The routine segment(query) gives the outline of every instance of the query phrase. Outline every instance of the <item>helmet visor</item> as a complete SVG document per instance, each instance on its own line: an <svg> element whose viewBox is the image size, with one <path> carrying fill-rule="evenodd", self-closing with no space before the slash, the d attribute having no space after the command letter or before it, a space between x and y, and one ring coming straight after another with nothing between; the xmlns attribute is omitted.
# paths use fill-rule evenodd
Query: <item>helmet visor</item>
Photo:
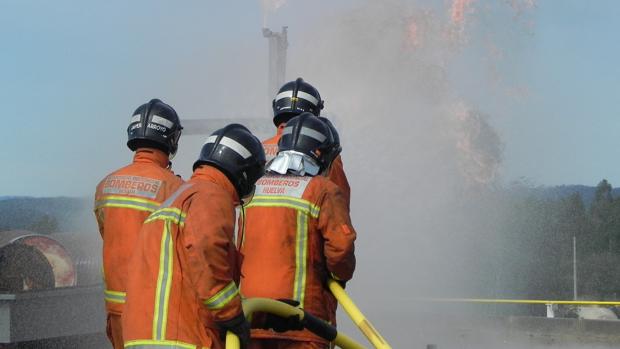
<svg viewBox="0 0 620 349"><path fill-rule="evenodd" d="M320 171L320 167L314 159L307 155L296 151L282 151L275 157L269 165L268 171L283 174L291 173L297 175L303 176L307 174L313 176L317 175Z"/></svg>

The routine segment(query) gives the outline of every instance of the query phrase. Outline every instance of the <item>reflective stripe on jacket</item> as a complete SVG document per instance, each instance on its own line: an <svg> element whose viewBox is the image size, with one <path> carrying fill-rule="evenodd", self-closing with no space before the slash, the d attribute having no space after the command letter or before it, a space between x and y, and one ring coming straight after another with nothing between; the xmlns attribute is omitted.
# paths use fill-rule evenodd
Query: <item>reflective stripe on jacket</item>
<svg viewBox="0 0 620 349"><path fill-rule="evenodd" d="M142 148L135 152L133 163L106 176L97 186L94 209L103 242L103 266L105 287L104 296L108 312L121 315L125 303L126 289L127 263L133 252L137 235L145 219L158 208L161 203L182 184L182 180L168 169L168 156L163 152L153 149Z"/></svg>
<svg viewBox="0 0 620 349"><path fill-rule="evenodd" d="M221 346L214 321L227 321L242 312L240 296L237 286L239 271L239 257L233 241L233 232L235 220L235 205L238 200L235 189L224 174L212 167L202 166L194 172L193 177L166 200L160 207L147 218L139 236L133 258L130 262L126 304L123 316L123 335L126 348L217 348Z"/></svg>
<svg viewBox="0 0 620 349"><path fill-rule="evenodd" d="M241 239L241 251L245 258L242 267L241 293L246 297L265 297L277 299L292 299L300 302L300 306L312 314L328 321L335 317L335 309L332 295L324 284L330 274L344 281L351 279L355 267L354 244L356 234L352 226L342 191L325 177L319 176L313 177L266 175L258 181L254 197L245 207L245 232ZM253 338L275 338L322 341L307 331L295 331L280 333L264 330L252 330Z"/></svg>

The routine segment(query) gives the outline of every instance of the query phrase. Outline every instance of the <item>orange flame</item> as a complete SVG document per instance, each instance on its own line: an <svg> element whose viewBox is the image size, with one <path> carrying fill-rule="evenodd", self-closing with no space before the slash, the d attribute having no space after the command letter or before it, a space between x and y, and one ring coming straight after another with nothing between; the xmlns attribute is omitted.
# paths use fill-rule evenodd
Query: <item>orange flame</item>
<svg viewBox="0 0 620 349"><path fill-rule="evenodd" d="M472 11L472 5L475 0L453 0L450 11L451 20L453 24L460 27L464 27L466 14Z"/></svg>
<svg viewBox="0 0 620 349"><path fill-rule="evenodd" d="M456 147L459 152L459 162L461 171L466 178L472 182L478 184L489 184L493 182L498 174L502 159L503 149L503 144L499 136L493 128L488 122L486 116L479 112L474 111L461 104L455 114L458 123L457 128L457 138Z"/></svg>

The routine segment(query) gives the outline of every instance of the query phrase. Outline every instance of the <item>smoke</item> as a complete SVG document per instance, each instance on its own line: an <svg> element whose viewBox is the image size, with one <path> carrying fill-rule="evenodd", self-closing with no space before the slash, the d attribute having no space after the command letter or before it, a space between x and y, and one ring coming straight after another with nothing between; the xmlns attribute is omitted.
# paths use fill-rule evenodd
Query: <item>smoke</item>
<svg viewBox="0 0 620 349"><path fill-rule="evenodd" d="M260 0L261 7L263 15L263 28L266 27L267 21L269 15L276 12L279 9L284 6L287 2L287 0Z"/></svg>
<svg viewBox="0 0 620 349"><path fill-rule="evenodd" d="M464 176L475 184L487 185L495 182L499 172L503 153L503 144L498 134L489 123L489 117L477 111L468 109L465 105L460 105L456 113L457 122L460 123L460 127L456 146L459 153L459 168Z"/></svg>
<svg viewBox="0 0 620 349"><path fill-rule="evenodd" d="M477 88L492 95L499 84L510 84L497 61L502 59L500 36L485 35L490 30L480 18L506 16L501 21L508 25L521 26L520 20L531 7L519 7L518 2L504 2L496 6L483 5L473 0L453 1L447 6L426 6L416 2L390 0L358 2L355 8L327 15L311 29L292 39L293 47L289 52L289 77L301 76L319 88L325 101L326 111L335 117L343 139L343 161L352 186L352 218L359 235L357 247L358 267L350 291L394 347L406 347L412 343L408 326L401 325L409 315L420 311L420 306L405 300L421 296L470 297L491 297L498 286L494 279L492 264L498 239L494 234L499 223L496 188L501 182L501 167L504 145L493 125L496 115L489 114L484 100L475 103L467 99L469 91L461 90L461 77L483 72L475 76ZM463 64L462 57L484 57L473 64ZM500 93L500 98L511 99L513 95ZM516 7L522 12L516 17Z"/></svg>
<svg viewBox="0 0 620 349"><path fill-rule="evenodd" d="M452 34L454 38L461 38L461 40L465 30L467 17L474 13L474 0L453 0L449 11L450 19L452 27Z"/></svg>

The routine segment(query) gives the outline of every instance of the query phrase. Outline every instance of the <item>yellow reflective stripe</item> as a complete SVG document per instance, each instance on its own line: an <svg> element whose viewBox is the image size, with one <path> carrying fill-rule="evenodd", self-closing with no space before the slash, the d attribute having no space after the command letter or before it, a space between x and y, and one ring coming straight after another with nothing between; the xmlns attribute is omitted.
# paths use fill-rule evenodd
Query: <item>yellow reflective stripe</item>
<svg viewBox="0 0 620 349"><path fill-rule="evenodd" d="M176 224L183 225L187 214L179 209L177 208L170 207L164 208L159 209L151 214L145 221L145 223L149 223L155 220L171 221Z"/></svg>
<svg viewBox="0 0 620 349"><path fill-rule="evenodd" d="M95 210L105 207L126 208L133 209L150 212L156 211L160 204L158 202L150 200L131 197L121 196L105 196L95 202Z"/></svg>
<svg viewBox="0 0 620 349"><path fill-rule="evenodd" d="M125 303L126 297L126 293L124 292L108 290L104 290L104 297L105 301L115 303Z"/></svg>
<svg viewBox="0 0 620 349"><path fill-rule="evenodd" d="M208 309L213 310L221 309L231 302L235 296L239 294L239 291L234 281L231 281L229 284L213 296L206 300L204 302Z"/></svg>
<svg viewBox="0 0 620 349"><path fill-rule="evenodd" d="M242 205L240 209L241 213L241 224L240 231L241 235L240 239L240 243L238 243L238 248L240 248L244 247L245 237L245 227L246 217L244 205L243 207Z"/></svg>
<svg viewBox="0 0 620 349"><path fill-rule="evenodd" d="M109 200L107 199L116 200L123 200L128 201L137 202L159 206L161 204L157 201L147 199L132 197L124 196L112 195L102 196L102 200Z"/></svg>
<svg viewBox="0 0 620 349"><path fill-rule="evenodd" d="M172 237L170 231L170 221L164 223L164 230L162 236L160 251L160 259L156 293L155 302L155 306L153 324L153 339L161 341L165 338L167 322L170 289L172 284L173 244Z"/></svg>
<svg viewBox="0 0 620 349"><path fill-rule="evenodd" d="M293 291L293 298L300 303L300 307L304 307L305 292L306 286L307 264L308 232L307 215L302 212L298 212L297 215L296 244L296 253L295 257L296 267Z"/></svg>
<svg viewBox="0 0 620 349"><path fill-rule="evenodd" d="M291 197L279 196L255 196L246 207L285 207L294 209L306 213L314 218L318 218L320 211L320 207L317 206L306 200Z"/></svg>
<svg viewBox="0 0 620 349"><path fill-rule="evenodd" d="M284 200L297 203L310 208L311 212L315 213L318 215L319 210L320 212L320 207L319 207L307 200L289 196L277 196L261 195L257 195L259 196L254 196L253 199L264 200Z"/></svg>
<svg viewBox="0 0 620 349"><path fill-rule="evenodd" d="M187 343L178 341L162 340L131 340L124 343L124 348L145 349L196 349L198 346ZM203 349L209 349L204 347L203 347Z"/></svg>

